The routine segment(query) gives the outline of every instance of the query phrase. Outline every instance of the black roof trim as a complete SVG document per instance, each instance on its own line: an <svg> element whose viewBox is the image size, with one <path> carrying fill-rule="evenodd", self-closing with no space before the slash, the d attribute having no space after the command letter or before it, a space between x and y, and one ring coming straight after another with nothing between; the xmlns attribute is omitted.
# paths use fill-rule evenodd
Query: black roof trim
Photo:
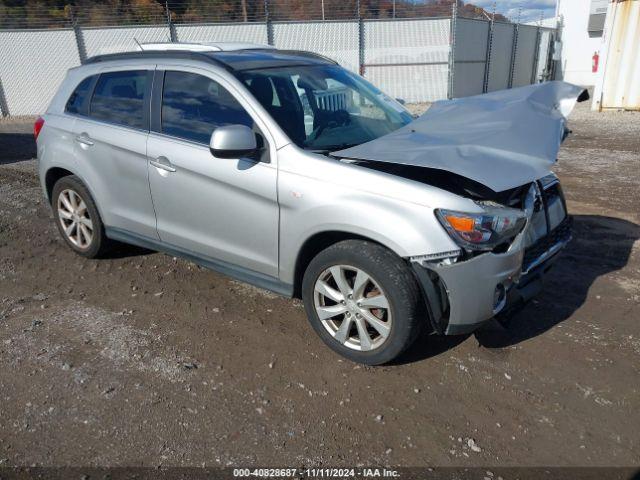
<svg viewBox="0 0 640 480"><path fill-rule="evenodd" d="M330 58L320 54L314 52L299 50L281 50L277 49L276 51L278 52L310 58L320 59L332 64L338 64L338 62Z"/></svg>
<svg viewBox="0 0 640 480"><path fill-rule="evenodd" d="M144 51L137 51L98 55L91 57L86 60L85 64L90 64L118 60L124 60L142 58L146 59L161 58L184 59L204 61L210 63L220 66L228 70L231 70L227 64L226 64L207 54L211 52L201 52L181 50L148 50Z"/></svg>
<svg viewBox="0 0 640 480"><path fill-rule="evenodd" d="M185 59L202 61L219 66L229 71L237 71L284 66L302 66L306 60L311 66L314 62L336 64L334 60L313 52L294 50L264 49L256 48L251 49L220 51L157 50L136 51L106 54L90 57L84 64L92 64L110 61L136 59ZM245 58L254 55L261 56L261 58Z"/></svg>

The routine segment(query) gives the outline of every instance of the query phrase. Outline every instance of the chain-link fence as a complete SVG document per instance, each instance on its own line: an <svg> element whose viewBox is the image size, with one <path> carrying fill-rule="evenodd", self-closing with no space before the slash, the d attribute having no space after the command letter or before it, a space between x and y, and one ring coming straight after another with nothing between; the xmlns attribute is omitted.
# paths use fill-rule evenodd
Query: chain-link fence
<svg viewBox="0 0 640 480"><path fill-rule="evenodd" d="M453 23L455 30L452 43L449 77L450 81L449 97L461 97L526 85L551 79L555 77L555 63L552 59L553 40L557 37L557 30L538 26L462 18L453 16Z"/></svg>
<svg viewBox="0 0 640 480"><path fill-rule="evenodd" d="M465 3L461 0L245 0L104 0L98 3L93 0L75 0L66 5L62 2L32 2L0 0L0 29L29 28L33 29L71 27L74 23L83 26L119 26L164 23L168 20L177 23L199 23L289 21L372 19L395 18L399 19L447 17L451 15L452 6L456 3L460 17L487 19L490 15L484 9ZM496 19L506 21L505 17L494 13Z"/></svg>
<svg viewBox="0 0 640 480"><path fill-rule="evenodd" d="M393 12L378 10L376 19L356 14L364 9L359 1L332 3L326 0L323 21L282 20L286 0L270 0L266 2L251 2L246 17L253 21L211 22L215 15L206 9L199 9L197 20L204 19L203 23L174 21L170 3L156 12L159 16L146 15L145 22L155 19L156 23L137 24L133 22L119 26L92 26L77 18L70 28L26 29L0 30L0 110L3 116L40 114L45 111L67 69L80 64L93 55L136 50L140 42L211 42L238 41L273 45L279 48L313 51L334 59L344 67L362 75L390 95L408 102L425 102L470 95L536 82L553 77L553 63L549 56L556 30L487 19L473 19L462 16L455 2L447 17L417 18L398 18L408 4L399 2ZM321 2L296 2L304 11L286 13L289 17L323 15ZM183 11L177 19L194 18L195 12ZM332 17L350 14L350 20ZM224 15L239 15L236 11ZM240 19L246 18L241 9Z"/></svg>

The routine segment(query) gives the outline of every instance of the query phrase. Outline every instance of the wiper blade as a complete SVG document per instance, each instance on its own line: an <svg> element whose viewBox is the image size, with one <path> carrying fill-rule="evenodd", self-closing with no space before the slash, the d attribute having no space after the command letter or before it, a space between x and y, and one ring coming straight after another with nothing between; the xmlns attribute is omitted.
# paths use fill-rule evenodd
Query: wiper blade
<svg viewBox="0 0 640 480"><path fill-rule="evenodd" d="M326 148L327 151L332 152L333 152L350 148L361 144L359 143L343 143L345 144L341 144L332 146Z"/></svg>
<svg viewBox="0 0 640 480"><path fill-rule="evenodd" d="M326 147L321 148L317 148L307 147L307 149L315 153L324 153L322 154L330 153L360 145L360 143L346 143L344 144L334 145Z"/></svg>

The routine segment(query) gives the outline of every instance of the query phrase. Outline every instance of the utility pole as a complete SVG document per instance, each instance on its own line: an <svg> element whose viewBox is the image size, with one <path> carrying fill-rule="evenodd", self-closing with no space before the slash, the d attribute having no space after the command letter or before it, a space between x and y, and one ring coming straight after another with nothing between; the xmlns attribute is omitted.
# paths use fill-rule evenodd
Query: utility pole
<svg viewBox="0 0 640 480"><path fill-rule="evenodd" d="M86 62L88 56L87 55L86 45L84 40L84 36L79 24L78 20L75 14L74 8L75 7L71 6L69 12L70 18L72 25L75 37L80 63L83 64Z"/></svg>
<svg viewBox="0 0 640 480"><path fill-rule="evenodd" d="M267 33L267 43L273 46L274 44L273 27L270 16L269 5L269 0L264 0L265 21Z"/></svg>
<svg viewBox="0 0 640 480"><path fill-rule="evenodd" d="M452 9L450 27L450 46L448 66L448 91L447 98L450 99L454 98L455 94L455 61L456 39L457 10L458 4L456 0L452 4Z"/></svg>
<svg viewBox="0 0 640 480"><path fill-rule="evenodd" d="M246 23L248 21L247 14L247 7L246 0L241 0L241 5L243 20Z"/></svg>
<svg viewBox="0 0 640 480"><path fill-rule="evenodd" d="M495 19L496 3L494 0L492 13L488 20L490 20L488 32L486 53L485 62L485 68L483 84L483 93L488 93L490 75L492 55L493 39Z"/></svg>
<svg viewBox="0 0 640 480"><path fill-rule="evenodd" d="M174 43L178 41L177 38L177 33L172 21L171 13L169 9L168 2L168 0L165 0L165 10L167 22L167 26L169 30L169 36L170 42Z"/></svg>
<svg viewBox="0 0 640 480"><path fill-rule="evenodd" d="M365 66L364 43L364 23L361 15L360 6L360 0L356 0L357 15L358 25L358 41L359 63L359 74L363 77L365 74Z"/></svg>

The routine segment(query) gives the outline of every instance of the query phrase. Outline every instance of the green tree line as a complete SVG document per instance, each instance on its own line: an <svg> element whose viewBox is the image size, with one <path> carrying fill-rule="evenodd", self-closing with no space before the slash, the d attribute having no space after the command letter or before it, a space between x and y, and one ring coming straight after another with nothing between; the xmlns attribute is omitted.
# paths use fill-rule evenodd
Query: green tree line
<svg viewBox="0 0 640 480"><path fill-rule="evenodd" d="M447 16L451 14L453 3L457 2L458 14L465 17L486 19L491 17L491 13L470 3L458 0L260 0L74 0L0 0L0 28L42 28L67 26L75 22L81 25L98 26L165 23L170 15L172 22L181 23L208 22L252 22L270 20L328 20L356 18L359 13L362 18L403 18ZM500 15L495 15L497 21L507 21Z"/></svg>

